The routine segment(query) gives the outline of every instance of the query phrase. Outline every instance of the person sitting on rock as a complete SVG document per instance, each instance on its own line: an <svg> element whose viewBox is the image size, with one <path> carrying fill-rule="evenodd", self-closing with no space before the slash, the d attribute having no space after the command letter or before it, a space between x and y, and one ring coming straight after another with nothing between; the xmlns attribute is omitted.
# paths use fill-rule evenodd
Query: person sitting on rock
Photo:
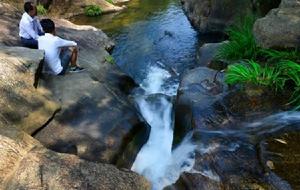
<svg viewBox="0 0 300 190"><path fill-rule="evenodd" d="M19 24L19 35L21 39L21 42L23 46L31 48L36 49L38 48L38 44L37 40L39 36L44 35L44 33L41 26L39 21L37 17L37 10L36 6L32 3L30 2L26 2L24 5L24 9L25 13L23 14Z"/></svg>
<svg viewBox="0 0 300 190"><path fill-rule="evenodd" d="M77 43L73 41L66 40L56 36L56 31L54 22L50 19L41 19L41 25L45 34L45 35L38 38L38 49L45 51L45 64L43 70L44 73L55 75L64 75L68 68L71 62L71 67L69 72L80 72L85 70L77 64L77 60L78 52Z"/></svg>

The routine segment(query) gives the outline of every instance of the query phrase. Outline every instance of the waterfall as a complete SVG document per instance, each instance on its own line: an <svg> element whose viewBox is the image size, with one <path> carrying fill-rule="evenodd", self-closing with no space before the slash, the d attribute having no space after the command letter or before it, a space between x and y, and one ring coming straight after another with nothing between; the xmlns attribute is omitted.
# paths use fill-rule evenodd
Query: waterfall
<svg viewBox="0 0 300 190"><path fill-rule="evenodd" d="M170 83L172 76L166 69L153 66L148 69L149 72L140 87L144 90L144 94L136 96L136 102L141 113L151 127L150 135L147 143L142 148L138 154L134 163L131 169L147 178L152 184L152 189L157 190L163 189L163 188L176 182L182 172L191 170L194 164L194 152L195 146L191 142L191 137L187 136L183 141L176 149L172 150L173 134L173 114L172 96L176 95L178 86L178 82Z"/></svg>

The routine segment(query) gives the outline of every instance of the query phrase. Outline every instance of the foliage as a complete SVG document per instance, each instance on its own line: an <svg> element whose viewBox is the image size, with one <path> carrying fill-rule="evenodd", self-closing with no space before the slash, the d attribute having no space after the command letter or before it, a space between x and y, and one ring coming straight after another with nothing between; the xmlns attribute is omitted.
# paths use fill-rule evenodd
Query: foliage
<svg viewBox="0 0 300 190"><path fill-rule="evenodd" d="M278 64L281 70L282 75L285 76L286 81L293 81L294 85L293 93L290 100L289 104L295 105L295 109L300 109L300 65L295 62L291 61L283 61Z"/></svg>
<svg viewBox="0 0 300 190"><path fill-rule="evenodd" d="M253 59L256 57L257 47L254 36L252 32L253 25L255 20L254 17L248 16L237 24L232 26L228 28L226 32L229 37L229 42L222 45L221 46L218 51L215 58L218 59L232 60L249 59Z"/></svg>
<svg viewBox="0 0 300 190"><path fill-rule="evenodd" d="M110 55L109 55L105 57L105 59L108 63L113 64L115 64L115 62L114 58Z"/></svg>
<svg viewBox="0 0 300 190"><path fill-rule="evenodd" d="M244 84L250 84L250 83L255 85L271 87L276 87L276 89L282 89L285 82L281 79L280 74L280 70L274 67L271 67L267 66L263 67L259 64L256 62L252 60L248 61L246 61L241 64L237 64L231 65L228 68L225 81L229 84L231 85L239 83Z"/></svg>
<svg viewBox="0 0 300 190"><path fill-rule="evenodd" d="M258 53L261 57L265 58L270 62L276 62L280 61L285 60L300 61L300 53L297 49L290 51L284 50L286 51L280 51L272 49L260 49L258 52Z"/></svg>
<svg viewBox="0 0 300 190"><path fill-rule="evenodd" d="M225 82L231 85L238 84L252 84L260 86L264 86L272 88L276 90L282 90L287 86L288 82L293 82L293 93L290 99L288 104L295 106L295 109L300 109L300 64L289 60L280 62L274 66L266 65L263 67L258 63L252 60L249 61L244 61L244 62L231 65L228 67L226 75Z"/></svg>
<svg viewBox="0 0 300 190"><path fill-rule="evenodd" d="M229 65L227 70L225 79L226 83L232 85L236 84L249 85L249 84L268 87L277 90L283 90L287 88L294 90L288 104L294 105L296 109L300 109L300 53L297 49L293 50L284 50L280 51L272 49L265 49L257 46L255 40L252 30L254 22L254 17L249 17L249 16L240 22L228 28L227 33L230 41L221 45L216 54L215 59L223 61L228 61L236 64Z"/></svg>
<svg viewBox="0 0 300 190"><path fill-rule="evenodd" d="M42 4L38 4L37 7L37 11L38 15L46 15L47 13L47 8L46 10Z"/></svg>
<svg viewBox="0 0 300 190"><path fill-rule="evenodd" d="M113 4L114 4L113 0L106 0L108 3Z"/></svg>
<svg viewBox="0 0 300 190"><path fill-rule="evenodd" d="M86 7L85 10L85 15L88 16L95 17L93 16L98 16L102 14L102 9L97 5L90 5Z"/></svg>

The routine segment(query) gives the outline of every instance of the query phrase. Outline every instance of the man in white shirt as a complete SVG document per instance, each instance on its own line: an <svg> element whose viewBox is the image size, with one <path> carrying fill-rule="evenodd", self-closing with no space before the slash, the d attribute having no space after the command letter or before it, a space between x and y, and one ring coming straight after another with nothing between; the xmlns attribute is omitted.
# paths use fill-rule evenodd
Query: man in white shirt
<svg viewBox="0 0 300 190"><path fill-rule="evenodd" d="M45 50L45 64L43 72L54 75L64 75L68 69L70 62L71 64L70 72L79 72L85 70L77 64L77 55L78 57L77 43L73 41L66 40L56 36L55 25L53 21L49 19L41 19L41 25L45 33L45 35L38 38L38 49Z"/></svg>
<svg viewBox="0 0 300 190"><path fill-rule="evenodd" d="M21 42L23 46L36 49L38 48L38 44L37 40L40 35L43 35L43 31L39 21L37 17L37 10L36 6L32 3L30 2L26 2L24 5L24 9L25 13L22 16L21 20L19 24L19 35L21 39Z"/></svg>

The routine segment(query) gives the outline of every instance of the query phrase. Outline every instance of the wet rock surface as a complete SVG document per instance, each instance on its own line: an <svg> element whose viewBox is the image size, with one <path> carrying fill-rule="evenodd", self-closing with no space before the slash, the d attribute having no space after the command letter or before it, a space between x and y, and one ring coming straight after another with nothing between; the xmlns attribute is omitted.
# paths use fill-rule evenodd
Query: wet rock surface
<svg viewBox="0 0 300 190"><path fill-rule="evenodd" d="M254 27L254 34L256 38L257 43L261 46L267 48L299 48L300 36L300 2L297 0L283 0L279 8L271 10L266 16L256 21Z"/></svg>
<svg viewBox="0 0 300 190"><path fill-rule="evenodd" d="M300 184L299 180L300 176L300 151L298 143L300 136L300 132L287 132L280 135L274 136L267 139L260 143L261 156L262 162L265 166L268 171L272 171L279 175L282 179L287 180L293 189L300 189ZM294 128L297 125L295 124ZM300 123L297 124L300 125Z"/></svg>
<svg viewBox="0 0 300 190"><path fill-rule="evenodd" d="M215 75L217 71L209 69L205 67L199 67L188 71L183 75L178 92L177 102L175 104L175 144L181 140L184 135L191 131L193 132L193 141L197 145L195 157L195 164L191 172L182 174L180 180L174 185L167 188L174 189L206 189L210 190L219 189L291 189L290 185L274 172L266 173L263 164L260 162L257 144L264 138L267 133L273 133L278 126L285 127L285 123L272 126L274 130L264 128L263 122L255 129L248 129L245 121L250 123L263 117L268 116L285 108L283 100L288 97L282 96L283 101L276 96L270 90L255 86L248 86L247 88L229 87L224 83L224 78L222 74L217 75L217 83L208 83L214 81Z"/></svg>
<svg viewBox="0 0 300 190"><path fill-rule="evenodd" d="M214 106L218 100L222 98L227 87L223 81L223 74L216 75L217 71L209 69L205 67L199 67L188 71L183 75L180 86L178 92L177 100L175 104L175 137L183 136L189 131L195 128L207 127L209 125L217 126L228 120L222 118L218 121L216 117L214 118L210 118L211 114L217 116L219 110L216 110ZM221 110L222 113L225 110ZM215 81L215 76L217 77Z"/></svg>
<svg viewBox="0 0 300 190"><path fill-rule="evenodd" d="M222 41L224 42L212 43L208 43L204 44L198 49L197 54L197 65L205 67L208 67L215 70L221 70L226 68L227 66L227 64L225 62L219 61L216 60L215 57L219 48L223 45L222 44L229 42L227 41Z"/></svg>

